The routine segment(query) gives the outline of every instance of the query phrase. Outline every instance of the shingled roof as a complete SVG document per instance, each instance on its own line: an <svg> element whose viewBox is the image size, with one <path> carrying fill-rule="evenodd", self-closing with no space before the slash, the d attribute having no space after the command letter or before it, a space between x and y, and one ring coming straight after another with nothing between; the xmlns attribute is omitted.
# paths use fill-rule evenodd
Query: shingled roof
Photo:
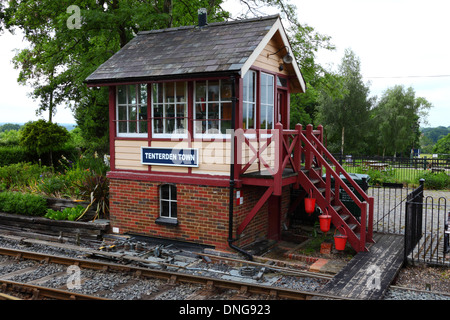
<svg viewBox="0 0 450 320"><path fill-rule="evenodd" d="M91 85L133 81L143 81L160 80L166 78L192 77L201 74L218 74L245 73L253 61L273 34L282 27L278 14L273 16L228 22L212 23L204 27L192 26L141 32L86 79L86 83ZM297 74L301 77L300 70Z"/></svg>

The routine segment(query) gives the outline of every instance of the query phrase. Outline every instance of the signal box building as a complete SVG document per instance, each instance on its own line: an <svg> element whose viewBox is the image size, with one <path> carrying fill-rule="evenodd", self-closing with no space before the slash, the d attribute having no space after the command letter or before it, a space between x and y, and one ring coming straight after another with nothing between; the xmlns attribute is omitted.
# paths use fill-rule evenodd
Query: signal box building
<svg viewBox="0 0 450 320"><path fill-rule="evenodd" d="M351 192L340 177L346 174L322 144L323 131L321 127L313 129L311 125L290 128L290 93L305 93L306 85L295 59L280 18L276 15L262 18L141 32L86 79L88 86L109 86L110 142L110 221L114 232L144 235L156 238L176 240L211 246L219 250L246 252L241 248L262 239L280 240L282 229L289 225L289 214L307 197L314 197L319 208L330 215L335 226L345 230L349 243L358 251L366 250L366 243L372 241L371 217L373 205L370 198L360 201L356 196L352 196L361 211L361 219L356 219L335 196L340 187ZM291 199L292 190L299 190L296 197ZM361 191L358 185L352 187Z"/></svg>

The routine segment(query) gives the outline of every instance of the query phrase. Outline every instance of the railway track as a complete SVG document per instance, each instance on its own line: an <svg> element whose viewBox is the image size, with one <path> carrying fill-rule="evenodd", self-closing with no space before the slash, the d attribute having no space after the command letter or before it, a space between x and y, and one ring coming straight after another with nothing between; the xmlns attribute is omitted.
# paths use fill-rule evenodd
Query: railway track
<svg viewBox="0 0 450 320"><path fill-rule="evenodd" d="M1 247L0 256L6 257L0 265L0 267L10 264L25 263L24 268L12 274L0 274L0 289L4 294L14 296L11 292L18 291L22 295L26 294L26 299L92 299L114 299L113 291L125 291L137 284L147 283L149 289L137 299L147 300L180 298L190 300L231 299L250 300L254 299L263 300L267 299L272 300L303 300L315 297L330 299L342 299L339 297L299 290L289 289L272 285L263 285L252 282L244 282L191 274L177 270L168 270L168 266L163 270L133 265L129 262L115 263L89 259L84 259L40 253L26 250L20 250ZM74 280L74 274L70 275L66 272L70 268L79 271L78 287L90 286L90 280L100 273L106 279L115 279L108 281L116 283L111 287L101 289L89 294L83 294L67 289L69 282ZM35 279L31 276L31 282L42 284L38 285L9 280L21 275L30 274L39 268L54 269L55 272L40 278ZM305 272L297 272L293 270L290 276L306 276ZM49 283L59 283L58 288L48 288ZM176 266L168 265L175 269ZM283 272L282 268L278 272Z"/></svg>

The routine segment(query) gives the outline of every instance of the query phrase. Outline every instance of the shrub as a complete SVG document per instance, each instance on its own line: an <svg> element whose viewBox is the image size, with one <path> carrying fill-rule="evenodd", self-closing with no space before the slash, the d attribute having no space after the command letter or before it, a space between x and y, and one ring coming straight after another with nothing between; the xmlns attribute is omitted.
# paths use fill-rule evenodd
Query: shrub
<svg viewBox="0 0 450 320"><path fill-rule="evenodd" d="M19 162L28 162L32 159L31 158L30 154L27 152L25 148L18 146L0 146L0 166L5 166L13 164Z"/></svg>
<svg viewBox="0 0 450 320"><path fill-rule="evenodd" d="M446 189L450 189L450 176L443 172L435 173L430 171L426 171L421 177L425 180L424 185L425 189L441 190Z"/></svg>
<svg viewBox="0 0 450 320"><path fill-rule="evenodd" d="M0 167L0 184L4 185L6 189L27 187L31 184L38 180L44 173L48 171L48 168L40 166L36 164L26 163L17 163L6 166Z"/></svg>
<svg viewBox="0 0 450 320"><path fill-rule="evenodd" d="M0 195L0 210L1 212L21 214L27 215L38 216L42 216L46 214L47 208L47 200L43 197L39 195L29 194L25 194L14 192L2 192Z"/></svg>

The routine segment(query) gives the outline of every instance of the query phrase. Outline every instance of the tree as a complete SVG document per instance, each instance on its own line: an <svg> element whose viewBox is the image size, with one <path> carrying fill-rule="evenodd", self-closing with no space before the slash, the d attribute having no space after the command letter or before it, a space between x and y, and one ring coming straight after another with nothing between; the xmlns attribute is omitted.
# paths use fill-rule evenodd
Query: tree
<svg viewBox="0 0 450 320"><path fill-rule="evenodd" d="M41 120L26 123L21 131L20 144L29 151L34 152L38 155L39 159L43 153L50 153L50 163L53 167L52 153L61 149L65 143L69 141L70 137L69 133L66 128L50 122L41 119Z"/></svg>
<svg viewBox="0 0 450 320"><path fill-rule="evenodd" d="M369 86L363 83L360 71L360 61L352 51L347 49L339 67L339 72L334 76L329 76L328 85L321 90L319 99L320 101L318 117L326 130L328 142L328 147L335 152L339 150L341 154L348 153L359 153L367 147L366 138L368 134L367 129L370 117L369 112L373 103L373 99L369 97Z"/></svg>
<svg viewBox="0 0 450 320"><path fill-rule="evenodd" d="M224 20L230 15L219 7L223 0L192 0L183 1L161 0L147 1L139 0L39 0L9 0L6 5L0 4L0 30L6 29L12 32L18 29L22 31L30 47L21 51L14 57L14 66L20 70L18 83L31 85L33 89L31 96L40 102L38 114L48 111L50 122L59 105L66 104L76 112L75 116L82 131L101 133L100 139L105 145L103 149L108 147L108 136L104 120L108 115L108 92L104 89L99 90L87 88L84 83L87 76L133 38L139 31L181 26L187 24L194 24L197 19L197 10L202 7L207 8L209 22ZM93 119L82 120L83 115L90 117L95 110L101 122ZM73 12L70 8L79 8L79 17ZM98 135L90 135L89 138L97 139ZM80 108L86 108L79 112L75 111Z"/></svg>
<svg viewBox="0 0 450 320"><path fill-rule="evenodd" d="M438 140L436 144L433 149L433 153L438 153L436 154L448 156L450 153L450 134L448 134L448 135Z"/></svg>
<svg viewBox="0 0 450 320"><path fill-rule="evenodd" d="M418 96L416 99L414 90L410 86L407 90L401 84L385 90L378 104L373 110L374 120L377 124L378 130L378 143L383 151L383 155L392 155L396 156L399 152L409 154L409 149L420 146L420 122L427 114L427 110L433 106L425 99Z"/></svg>

